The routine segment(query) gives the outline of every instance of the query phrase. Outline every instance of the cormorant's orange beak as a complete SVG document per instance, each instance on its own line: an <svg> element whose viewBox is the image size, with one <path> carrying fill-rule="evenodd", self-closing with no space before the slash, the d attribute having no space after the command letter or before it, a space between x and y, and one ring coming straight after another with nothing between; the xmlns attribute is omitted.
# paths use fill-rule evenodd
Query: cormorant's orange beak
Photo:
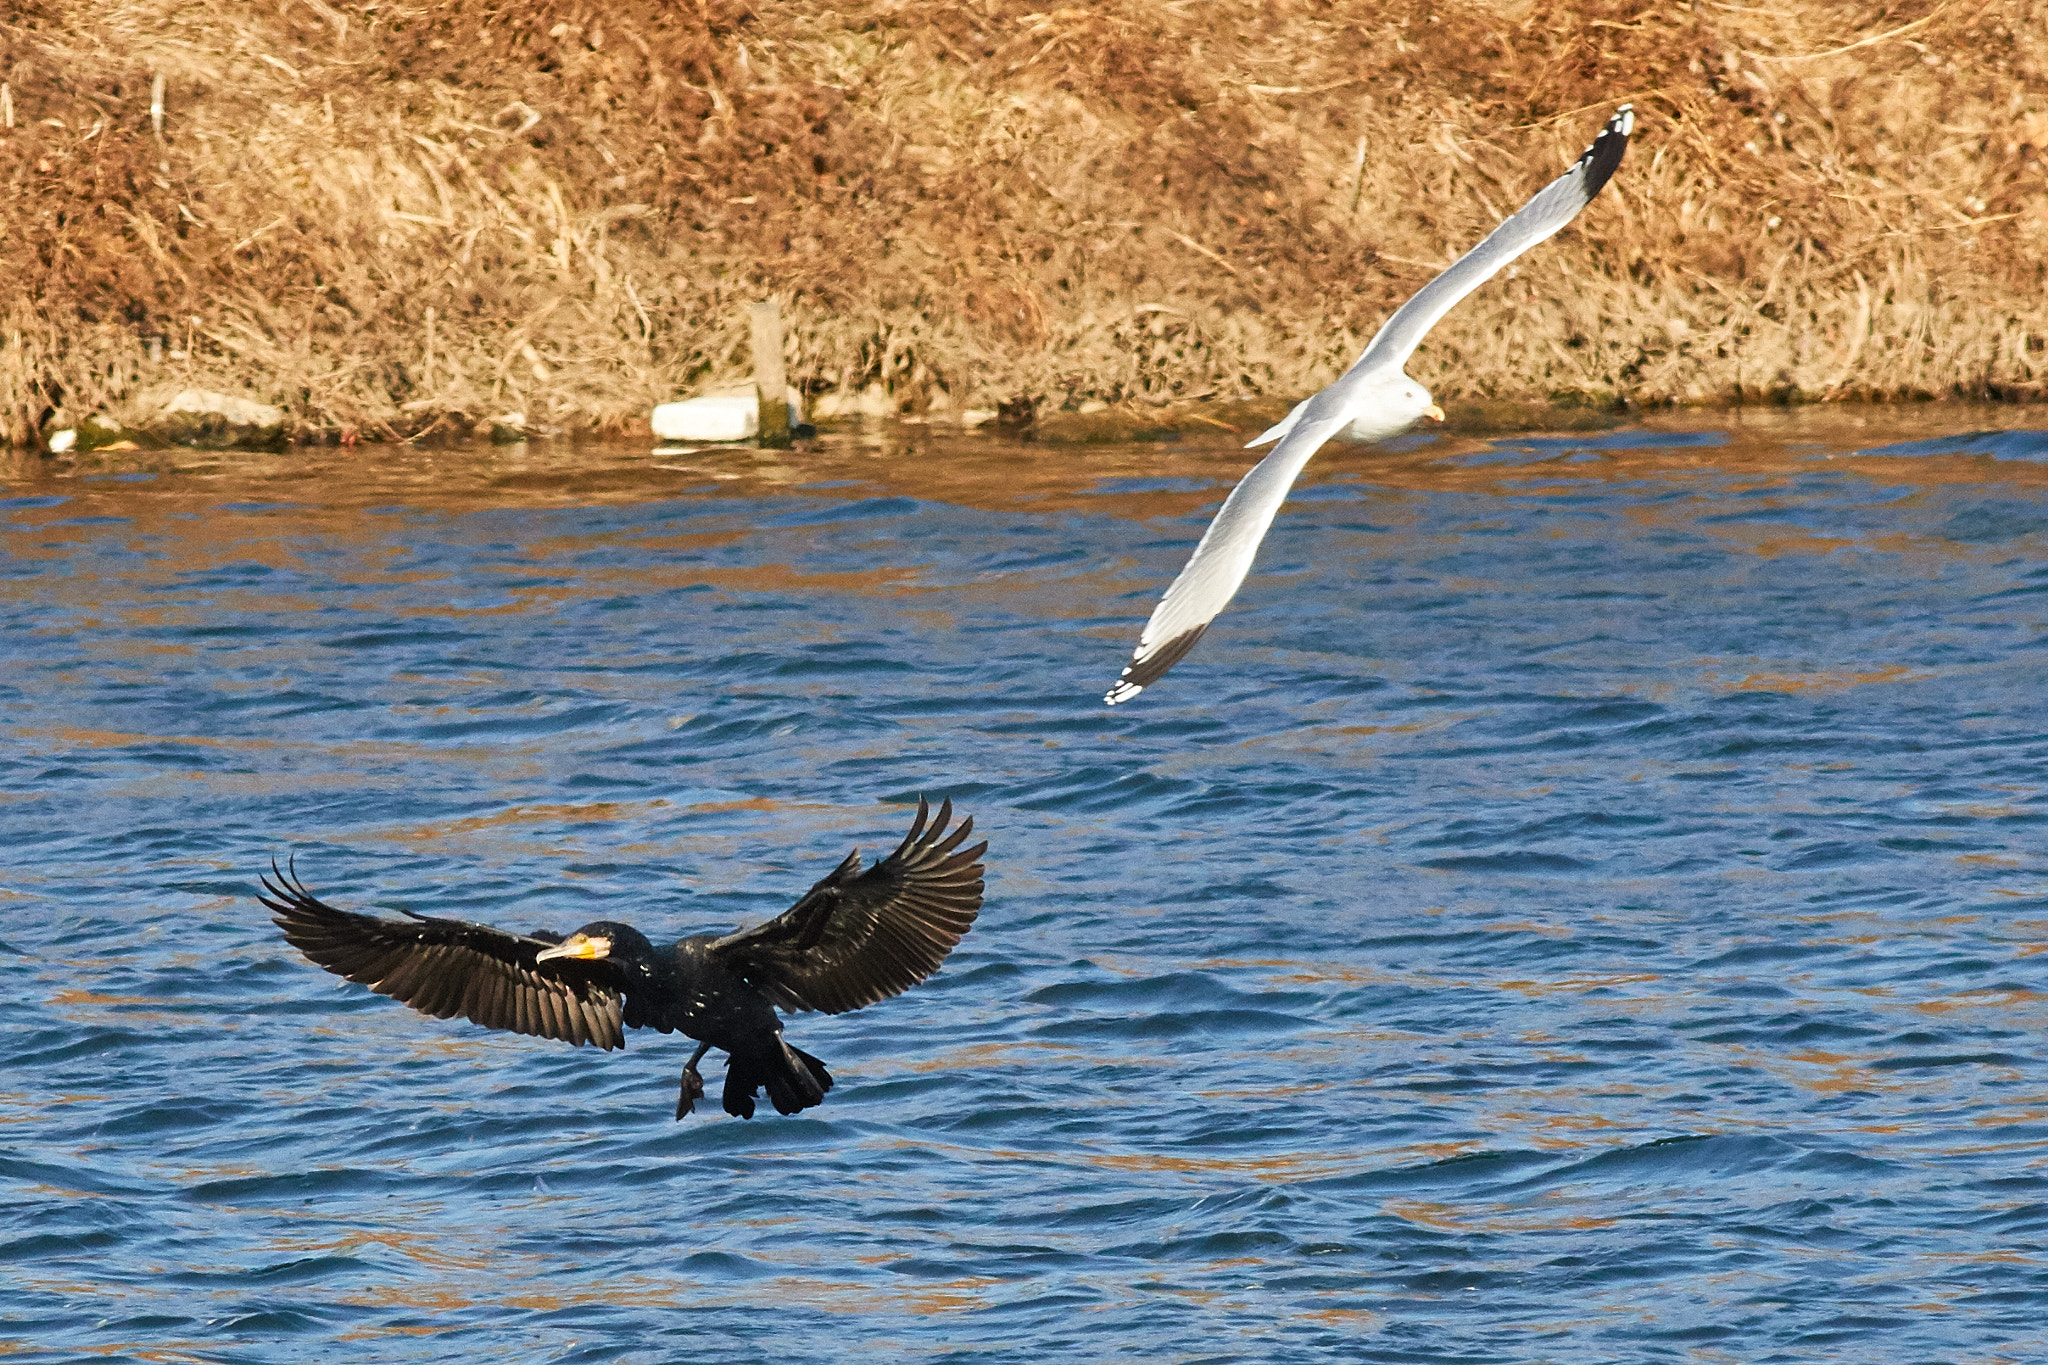
<svg viewBox="0 0 2048 1365"><path fill-rule="evenodd" d="M1424 415L1438 422L1444 422L1445 414L1440 406L1433 403L1424 410Z"/></svg>
<svg viewBox="0 0 2048 1365"><path fill-rule="evenodd" d="M560 944L537 953L536 962L559 959L600 960L608 957L612 944L608 937L590 937L577 932Z"/></svg>

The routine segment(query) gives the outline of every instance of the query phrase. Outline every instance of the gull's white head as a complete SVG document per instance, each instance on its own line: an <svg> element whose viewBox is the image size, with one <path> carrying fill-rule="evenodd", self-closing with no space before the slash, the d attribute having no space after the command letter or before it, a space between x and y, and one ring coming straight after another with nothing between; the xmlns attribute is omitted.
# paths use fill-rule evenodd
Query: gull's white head
<svg viewBox="0 0 2048 1365"><path fill-rule="evenodd" d="M1432 399L1428 391L1418 383L1403 376L1401 381L1400 398L1408 414L1407 424L1427 418L1440 423L1445 420L1445 413Z"/></svg>

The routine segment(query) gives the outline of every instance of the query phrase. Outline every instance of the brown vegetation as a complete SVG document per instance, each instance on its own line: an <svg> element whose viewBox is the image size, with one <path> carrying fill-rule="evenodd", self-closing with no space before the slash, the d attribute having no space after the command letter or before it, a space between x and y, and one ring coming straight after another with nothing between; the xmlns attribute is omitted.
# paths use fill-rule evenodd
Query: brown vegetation
<svg viewBox="0 0 2048 1365"><path fill-rule="evenodd" d="M406 431L521 408L539 425L622 426L662 400L743 374L748 300L779 295L793 324L791 370L813 394L914 410L1301 395L1334 375L1394 305L1577 154L1615 102L1636 102L1638 139L1610 189L1582 218L1440 324L1410 370L1444 398L1628 397L1642 403L1774 396L2039 395L2048 377L2048 14L2022 0L1687 5L1113 0L1083 8L1036 8L1019 0L801 0L752 8L732 0L16 0L0 23L0 165L17 191L0 205L0 436L23 441L52 413L129 405L151 387L199 385L283 404L304 431Z"/></svg>

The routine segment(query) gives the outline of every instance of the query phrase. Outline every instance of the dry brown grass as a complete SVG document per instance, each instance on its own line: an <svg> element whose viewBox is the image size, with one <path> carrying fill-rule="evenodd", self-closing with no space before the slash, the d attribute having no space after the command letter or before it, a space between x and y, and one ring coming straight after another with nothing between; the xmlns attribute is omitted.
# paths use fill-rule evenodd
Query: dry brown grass
<svg viewBox="0 0 2048 1365"><path fill-rule="evenodd" d="M725 0L379 0L19 0L0 23L1 167L21 190L0 205L0 435L23 441L54 410L118 409L152 386L198 384L283 403L305 431L413 431L513 408L561 426L624 426L663 398L742 377L746 301L775 293L795 321L791 369L815 395L881 394L904 410L1302 394L1345 365L1388 310L1578 152L1614 102L1636 101L1638 140L1609 191L1582 218L1440 324L1410 370L1443 397L1626 396L1642 403L1781 396L2039 395L2048 381L2048 12L2024 1L1668 5L1111 0L1082 10L999 0L805 0L753 9ZM165 82L163 138L149 116L154 77ZM184 358L148 361L148 336Z"/></svg>

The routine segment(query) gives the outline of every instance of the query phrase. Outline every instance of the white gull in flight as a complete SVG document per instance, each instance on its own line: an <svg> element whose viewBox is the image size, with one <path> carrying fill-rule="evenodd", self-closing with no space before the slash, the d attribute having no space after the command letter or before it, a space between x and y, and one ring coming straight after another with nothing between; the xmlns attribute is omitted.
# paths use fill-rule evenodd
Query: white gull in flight
<svg viewBox="0 0 2048 1365"><path fill-rule="evenodd" d="M1136 696L1189 652L1239 588L1276 513L1301 470L1326 440L1371 442L1400 433L1422 417L1444 418L1425 388L1404 374L1403 366L1430 328L1460 301L1515 258L1560 230L1594 198L1620 164L1634 122L1631 105L1620 105L1582 157L1473 248L1415 294L1386 321L1354 365L1334 383L1295 407L1282 421L1248 444L1255 446L1276 440L1280 443L1234 489L1145 626L1132 659L1104 700L1113 705Z"/></svg>

